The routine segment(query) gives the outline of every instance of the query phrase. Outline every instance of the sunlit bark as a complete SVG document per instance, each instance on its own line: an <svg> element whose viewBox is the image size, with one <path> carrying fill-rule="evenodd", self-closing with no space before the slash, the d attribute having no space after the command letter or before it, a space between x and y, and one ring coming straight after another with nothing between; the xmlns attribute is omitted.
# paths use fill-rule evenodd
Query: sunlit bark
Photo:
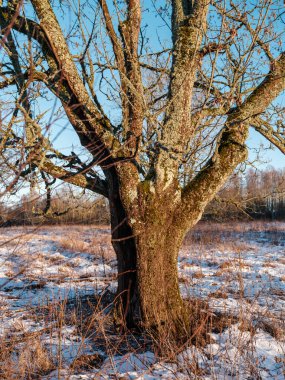
<svg viewBox="0 0 285 380"><path fill-rule="evenodd" d="M74 57L58 20L53 3L48 0L30 0L37 17L36 21L24 17L20 5L0 7L0 19L4 46L10 56L14 74L0 80L0 91L16 84L21 95L15 108L24 115L26 131L34 137L23 143L27 152L29 170L20 171L19 176L37 169L51 176L98 193L109 199L111 215L112 241L118 260L118 292L116 300L116 324L131 327L137 326L186 338L189 331L187 311L180 294L177 270L178 253L185 235L200 219L206 207L240 163L245 161L248 155L246 142L251 125L284 153L284 132L275 129L263 118L263 114L285 89L285 54L274 57L268 45L260 35L263 25L262 14L259 27L254 29L233 3L231 13L220 6L220 2L173 0L171 21L172 43L171 56L162 67L142 62L142 3L137 0L126 1L124 10L117 11L117 28L107 0L98 1L108 38L114 57L104 65L111 71L113 82L119 81L118 94L123 118L118 126L113 125L103 109L87 77L82 57ZM78 136L81 144L92 156L92 161L84 165L78 157L68 157L58 153L44 137L40 127L29 112L28 93L25 88L36 82L43 83L60 102L71 125ZM228 29L226 18L247 30L251 38L247 54L251 54L257 46L264 51L269 63L268 71L258 83L253 79L253 88L242 91L242 78L247 68L241 53L239 62L234 62L232 47L241 43L236 37L239 28ZM16 46L10 37L11 29L40 44L47 69L40 71L33 66L21 68ZM205 162L193 170L185 186L181 179L181 170L186 171L189 147L193 147L193 161L203 142L213 135ZM215 41L207 41L208 16L210 7L217 9L227 36L222 38L222 29ZM227 83L227 92L215 84L215 71L220 54L224 54L232 71ZM144 78L142 68L157 74L156 81L147 86L148 78ZM206 75L203 68L203 59L209 57L210 74ZM155 97L152 92L155 85L167 91ZM68 163L62 166L55 163L53 157ZM223 123L213 134L215 123L219 124L222 117ZM94 166L101 167L100 175L92 171ZM152 106L162 101L161 111ZM210 130L209 136L203 135L203 128ZM85 54L93 38L92 34L86 46ZM80 72L79 64L83 65L83 76ZM95 63L89 55L89 64ZM97 67L105 66L97 61Z"/></svg>

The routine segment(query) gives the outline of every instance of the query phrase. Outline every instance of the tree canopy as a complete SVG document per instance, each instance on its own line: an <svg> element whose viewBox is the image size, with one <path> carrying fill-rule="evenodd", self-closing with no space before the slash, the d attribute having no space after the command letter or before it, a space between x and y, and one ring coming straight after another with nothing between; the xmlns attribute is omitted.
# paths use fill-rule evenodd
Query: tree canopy
<svg viewBox="0 0 285 380"><path fill-rule="evenodd" d="M147 178L156 178L156 183L167 183L172 176L178 176L184 185L190 182L211 156L216 160L222 152L224 144L232 140L245 145L248 127L254 128L284 153L283 99L279 97L284 89L284 55L283 50L284 8L281 1L231 1L193 2L189 1L155 2L147 1L113 2L100 1L74 3L70 1L53 2L45 1L18 2L8 1L1 8L2 45L1 82L1 133L2 137L1 154L3 162L9 161L15 178L4 181L7 186L28 171L41 171L56 178L73 183L107 196L107 185L102 172L93 168L100 166L104 168L122 161L131 169L131 181L141 181ZM48 137L51 130L55 134L61 129L60 119L65 119L73 126L83 147L91 154L87 159L74 152L66 155L56 150ZM235 135L233 124L244 124ZM168 175L159 167L168 167ZM18 165L12 167L13 158ZM55 103L55 97L62 103ZM227 129L229 137L223 133Z"/></svg>
<svg viewBox="0 0 285 380"><path fill-rule="evenodd" d="M168 326L168 320L174 321L175 334L188 318L179 291L177 275L177 255L187 230L197 223L209 203L238 165L245 161L248 155L247 140L250 128L254 129L285 154L283 93L285 88L284 3L279 0L246 1L242 0L180 0L164 1L140 0L56 1L46 0L14 1L3 1L0 8L1 42L1 145L2 181L6 191L14 188L19 179L41 175L48 189L56 178L108 197L111 212L112 240L118 259L118 292L122 300L121 316L131 326L137 309L146 326ZM72 127L80 142L83 151L62 152L53 143L53 138L63 127L63 119Z"/></svg>

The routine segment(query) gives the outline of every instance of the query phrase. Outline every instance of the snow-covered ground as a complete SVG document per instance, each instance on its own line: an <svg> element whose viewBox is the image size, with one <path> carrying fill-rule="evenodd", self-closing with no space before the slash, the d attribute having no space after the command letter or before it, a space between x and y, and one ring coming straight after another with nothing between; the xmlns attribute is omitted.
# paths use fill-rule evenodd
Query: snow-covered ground
<svg viewBox="0 0 285 380"><path fill-rule="evenodd" d="M209 344L199 348L190 346L170 358L159 358L148 344L138 343L139 338L133 337L136 343L117 351L114 342L121 339L108 329L108 313L110 306L105 299L111 298L116 288L116 261L110 244L108 228L87 226L8 228L0 229L0 348L0 365L0 379L20 379L29 378L27 373L35 372L32 378L53 379L252 379L285 379L285 337L284 333L285 299L285 223L263 224L247 223L227 226L219 225L197 227L186 240L179 257L179 271L181 290L184 298L202 297L208 302L212 315L233 317L233 323L220 331L212 330ZM34 358L39 362L36 366L26 364ZM99 309L97 305L101 297L105 304ZM14 368L13 376L8 374L7 367ZM14 348L2 354L9 345Z"/></svg>

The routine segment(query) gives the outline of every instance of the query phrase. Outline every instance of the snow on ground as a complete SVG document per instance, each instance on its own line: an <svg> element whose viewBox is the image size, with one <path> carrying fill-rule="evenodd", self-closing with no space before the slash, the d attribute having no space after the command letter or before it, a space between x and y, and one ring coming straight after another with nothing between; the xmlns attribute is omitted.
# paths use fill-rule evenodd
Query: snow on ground
<svg viewBox="0 0 285 380"><path fill-rule="evenodd" d="M201 297L209 302L213 314L236 316L235 323L220 332L211 333L211 342L203 348L189 347L170 360L161 360L147 349L136 352L131 350L111 355L95 345L91 327L84 335L72 318L59 317L62 304L67 311L73 300L79 300L83 297L115 292L116 286L116 261L110 245L108 228L67 226L63 227L4 228L0 230L0 338L4 340L27 336L39 337L41 344L56 361L56 369L42 376L45 380L60 379L193 379L283 379L285 375L285 348L284 331L285 297L285 224L280 223L256 226L251 222L235 228L231 226L197 228L185 242L179 257L179 273L181 290L184 298ZM95 355L96 359L91 366L73 367L78 357ZM21 351L21 346L16 344L15 348Z"/></svg>

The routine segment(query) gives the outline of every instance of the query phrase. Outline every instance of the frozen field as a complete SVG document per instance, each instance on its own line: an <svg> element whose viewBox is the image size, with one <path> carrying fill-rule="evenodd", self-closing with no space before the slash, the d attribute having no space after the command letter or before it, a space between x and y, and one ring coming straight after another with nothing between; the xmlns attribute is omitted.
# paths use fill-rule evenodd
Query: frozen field
<svg viewBox="0 0 285 380"><path fill-rule="evenodd" d="M285 223L253 223L212 225L202 224L187 236L179 257L179 271L181 290L185 299L202 298L209 304L209 312L216 320L227 321L220 324L220 329L215 325L210 332L209 342L200 348L189 346L179 352L174 351L167 357L159 357L149 341L139 336L121 336L114 331L109 313L116 286L116 260L111 247L108 227L76 226L54 227L0 228L0 379L186 379L285 379Z"/></svg>

